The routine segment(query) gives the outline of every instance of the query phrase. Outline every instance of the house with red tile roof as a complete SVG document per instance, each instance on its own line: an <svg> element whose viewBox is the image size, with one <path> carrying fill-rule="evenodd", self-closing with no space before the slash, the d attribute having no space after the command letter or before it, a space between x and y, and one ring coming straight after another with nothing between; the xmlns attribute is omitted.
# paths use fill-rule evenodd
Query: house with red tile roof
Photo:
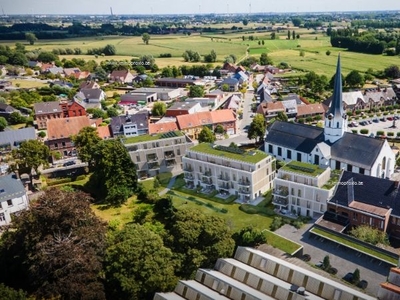
<svg viewBox="0 0 400 300"><path fill-rule="evenodd" d="M132 83L134 76L130 71L131 70L114 70L109 76L110 83L111 82L130 83Z"/></svg>
<svg viewBox="0 0 400 300"><path fill-rule="evenodd" d="M322 120L324 118L325 110L323 104L317 103L313 103L315 104L302 105L298 105L297 108L297 119L302 118L313 117L318 115L321 116Z"/></svg>
<svg viewBox="0 0 400 300"><path fill-rule="evenodd" d="M186 133L189 137L193 139L197 139L200 132L205 125L214 131L217 125L222 125L227 134L231 135L236 133L236 117L232 110L226 109L213 111L200 112L188 115L180 115L176 117L179 129Z"/></svg>
<svg viewBox="0 0 400 300"><path fill-rule="evenodd" d="M149 134L167 133L168 132L175 131L179 130L178 127L176 120L175 121L167 122L161 122L153 123L149 124Z"/></svg>
<svg viewBox="0 0 400 300"><path fill-rule="evenodd" d="M273 118L277 117L280 112L285 112L286 108L285 107L281 101L276 101L278 102L264 102L259 105L256 112L263 115L267 121L272 119Z"/></svg>

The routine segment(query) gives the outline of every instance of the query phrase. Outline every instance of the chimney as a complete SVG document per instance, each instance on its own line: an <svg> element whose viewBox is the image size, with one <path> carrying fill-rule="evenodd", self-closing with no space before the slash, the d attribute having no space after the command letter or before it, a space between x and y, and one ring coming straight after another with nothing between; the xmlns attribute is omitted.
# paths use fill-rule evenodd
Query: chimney
<svg viewBox="0 0 400 300"><path fill-rule="evenodd" d="M353 178L350 178L347 182L347 187L348 201L348 205L350 205L354 200L354 187Z"/></svg>

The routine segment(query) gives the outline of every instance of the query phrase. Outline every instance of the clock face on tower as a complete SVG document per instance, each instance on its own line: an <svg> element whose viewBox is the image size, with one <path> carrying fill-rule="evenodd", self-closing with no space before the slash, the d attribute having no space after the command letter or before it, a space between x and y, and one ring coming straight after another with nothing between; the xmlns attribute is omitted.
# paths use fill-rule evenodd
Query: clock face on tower
<svg viewBox="0 0 400 300"><path fill-rule="evenodd" d="M331 113L328 115L328 119L331 120L333 119L333 115Z"/></svg>
<svg viewBox="0 0 400 300"><path fill-rule="evenodd" d="M343 114L343 118L346 120L348 116L346 115L348 114Z"/></svg>

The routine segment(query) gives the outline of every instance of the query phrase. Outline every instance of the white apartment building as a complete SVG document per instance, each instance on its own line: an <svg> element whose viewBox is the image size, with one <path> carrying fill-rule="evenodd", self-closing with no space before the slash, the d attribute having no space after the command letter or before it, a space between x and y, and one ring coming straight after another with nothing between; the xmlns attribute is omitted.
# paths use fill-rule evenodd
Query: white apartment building
<svg viewBox="0 0 400 300"><path fill-rule="evenodd" d="M333 171L329 168L323 169L315 165L295 161L291 161L279 169L276 177L274 181L273 198L272 203L284 213L289 212L299 215L312 217L314 219L319 218L327 209L327 202L334 195L335 186L339 179L341 171L335 170Z"/></svg>
<svg viewBox="0 0 400 300"><path fill-rule="evenodd" d="M12 219L12 215L21 211L28 209L28 198L24 187L21 181L17 178L15 174L9 174L0 177L0 226L6 225L10 224Z"/></svg>
<svg viewBox="0 0 400 300"><path fill-rule="evenodd" d="M204 190L211 191L215 190L224 195L236 195L240 201L250 202L261 196L266 192L272 188L272 184L275 174L275 159L261 151L255 150L246 152L240 149L205 143L201 143L189 149L186 154L182 159L186 186L190 188L202 187Z"/></svg>

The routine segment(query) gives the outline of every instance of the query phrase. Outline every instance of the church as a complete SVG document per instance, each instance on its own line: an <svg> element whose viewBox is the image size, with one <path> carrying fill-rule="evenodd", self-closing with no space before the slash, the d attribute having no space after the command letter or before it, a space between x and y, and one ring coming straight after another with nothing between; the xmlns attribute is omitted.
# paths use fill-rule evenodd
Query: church
<svg viewBox="0 0 400 300"><path fill-rule="evenodd" d="M386 139L378 139L347 132L347 116L343 108L342 95L342 82L340 56L339 55L336 70L332 104L325 116L324 128L295 123L276 121L268 128L265 140L265 152L272 155L278 159L287 162L293 160L317 165L323 168L331 167L329 168L339 170L343 169L350 172L358 173L381 178L390 178L394 171L395 165L395 155Z"/></svg>

